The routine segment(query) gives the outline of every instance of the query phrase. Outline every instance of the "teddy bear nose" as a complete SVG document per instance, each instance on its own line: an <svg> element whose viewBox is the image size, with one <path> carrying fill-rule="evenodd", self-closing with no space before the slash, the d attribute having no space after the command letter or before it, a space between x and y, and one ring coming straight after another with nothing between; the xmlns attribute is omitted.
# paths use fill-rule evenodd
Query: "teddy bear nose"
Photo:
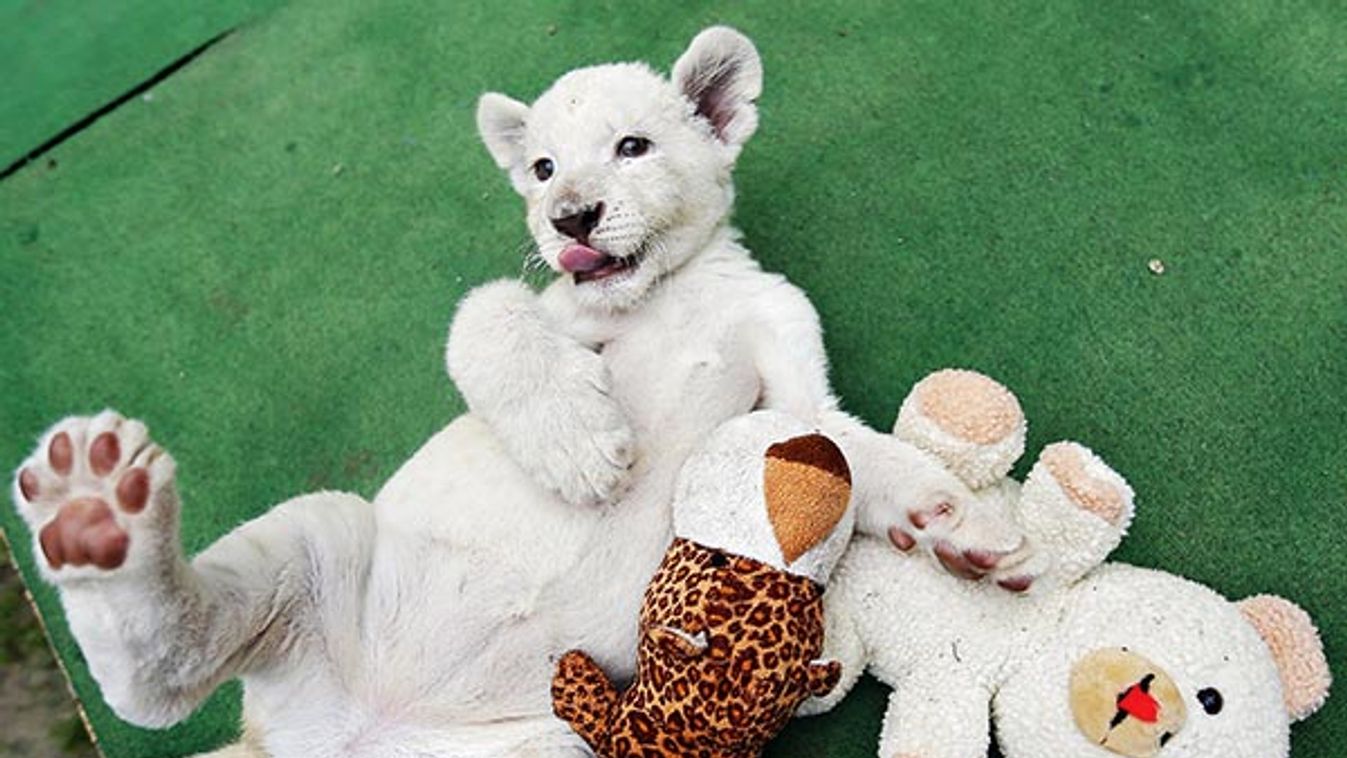
<svg viewBox="0 0 1347 758"><path fill-rule="evenodd" d="M582 244L587 245L589 234L598 226L604 211L604 204L600 202L571 214L551 219L551 223L557 231L576 240Z"/></svg>
<svg viewBox="0 0 1347 758"><path fill-rule="evenodd" d="M1156 723L1161 705L1148 692L1150 682L1155 677L1149 674L1141 682L1132 685L1118 697L1118 706L1119 712L1147 723Z"/></svg>

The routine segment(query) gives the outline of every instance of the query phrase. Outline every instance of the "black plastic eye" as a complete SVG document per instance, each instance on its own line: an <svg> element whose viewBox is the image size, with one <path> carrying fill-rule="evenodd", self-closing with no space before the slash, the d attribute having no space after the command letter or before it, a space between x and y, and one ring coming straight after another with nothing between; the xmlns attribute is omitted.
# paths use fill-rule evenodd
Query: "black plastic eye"
<svg viewBox="0 0 1347 758"><path fill-rule="evenodd" d="M547 158L543 158L538 160L533 164L532 169L535 176L539 181L547 181L554 174L555 166L552 160Z"/></svg>
<svg viewBox="0 0 1347 758"><path fill-rule="evenodd" d="M727 566L729 562L727 557L723 554L719 553L714 553L711 557L710 562L712 567L717 568L723 568Z"/></svg>
<svg viewBox="0 0 1347 758"><path fill-rule="evenodd" d="M647 153L652 145L651 141L642 137L626 136L618 143L616 151L618 156L625 158L634 158L639 157Z"/></svg>
<svg viewBox="0 0 1347 758"><path fill-rule="evenodd" d="M1223 698L1219 691L1213 688L1206 688L1201 690L1197 694L1197 699L1201 704L1206 713L1213 715L1220 713L1223 707Z"/></svg>

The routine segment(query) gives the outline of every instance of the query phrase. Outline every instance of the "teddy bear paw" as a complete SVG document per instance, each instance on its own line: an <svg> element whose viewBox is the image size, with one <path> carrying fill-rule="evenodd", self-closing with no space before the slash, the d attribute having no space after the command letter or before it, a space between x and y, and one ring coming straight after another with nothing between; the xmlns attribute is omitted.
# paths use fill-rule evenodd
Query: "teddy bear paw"
<svg viewBox="0 0 1347 758"><path fill-rule="evenodd" d="M1051 559L1054 564L1052 572L1068 582L1101 563L1120 542L1133 517L1133 492L1124 479L1088 448L1073 442L1058 442L1046 447L1024 483L1019 504L1019 521L1040 557Z"/></svg>
<svg viewBox="0 0 1347 758"><path fill-rule="evenodd" d="M979 489L1005 476L1024 450L1026 422L1017 398L1003 385L980 373L968 370L946 369L930 374L915 385L901 406L893 433L903 440L936 456L972 489Z"/></svg>

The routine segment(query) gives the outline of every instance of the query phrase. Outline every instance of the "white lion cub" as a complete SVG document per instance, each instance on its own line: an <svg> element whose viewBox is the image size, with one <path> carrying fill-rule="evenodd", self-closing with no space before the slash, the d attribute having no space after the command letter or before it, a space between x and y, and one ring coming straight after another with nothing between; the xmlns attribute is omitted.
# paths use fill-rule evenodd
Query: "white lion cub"
<svg viewBox="0 0 1347 758"><path fill-rule="evenodd" d="M277 756L554 756L586 754L568 727L551 716L549 686L555 654L584 648L617 679L631 676L641 592L670 540L670 503L675 475L689 452L723 421L760 407L784 410L833 435L852 462L860 530L883 536L893 509L927 513L922 545L992 573L1013 572L1024 553L1021 537L1004 514L979 510L963 484L934 459L835 410L817 316L804 295L783 278L760 270L729 225L734 160L756 127L762 65L750 41L728 28L712 28L698 35L666 80L642 64L605 65L571 72L529 106L494 93L481 98L477 121L489 151L525 200L539 256L561 276L539 295L514 280L484 285L463 300L450 331L447 366L471 410L430 440L369 503L354 495L324 492L291 500L229 534L189 562L178 543L174 461L150 440L145 426L112 413L64 420L48 431L15 477L14 498L31 529L44 576L59 586L69 622L109 703L124 719L157 727L181 720L226 678L243 677L248 737L232 754Z"/></svg>

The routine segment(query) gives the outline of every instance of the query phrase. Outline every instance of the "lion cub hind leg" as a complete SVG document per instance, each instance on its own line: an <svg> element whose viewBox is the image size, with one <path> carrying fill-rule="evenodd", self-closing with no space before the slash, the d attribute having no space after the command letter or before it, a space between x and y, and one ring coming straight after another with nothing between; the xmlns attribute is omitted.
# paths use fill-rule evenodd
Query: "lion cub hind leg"
<svg viewBox="0 0 1347 758"><path fill-rule="evenodd" d="M237 675L268 671L295 659L297 640L322 638L333 615L352 616L369 560L374 531L372 507L356 496L327 492L292 500L226 535L190 563L184 558L178 532L179 503L173 459L151 440L145 424L107 411L93 417L71 417L56 424L15 474L13 497L32 533L34 554L45 579L58 586L69 625L107 702L120 717L141 726L166 727L186 717L222 682Z"/></svg>

